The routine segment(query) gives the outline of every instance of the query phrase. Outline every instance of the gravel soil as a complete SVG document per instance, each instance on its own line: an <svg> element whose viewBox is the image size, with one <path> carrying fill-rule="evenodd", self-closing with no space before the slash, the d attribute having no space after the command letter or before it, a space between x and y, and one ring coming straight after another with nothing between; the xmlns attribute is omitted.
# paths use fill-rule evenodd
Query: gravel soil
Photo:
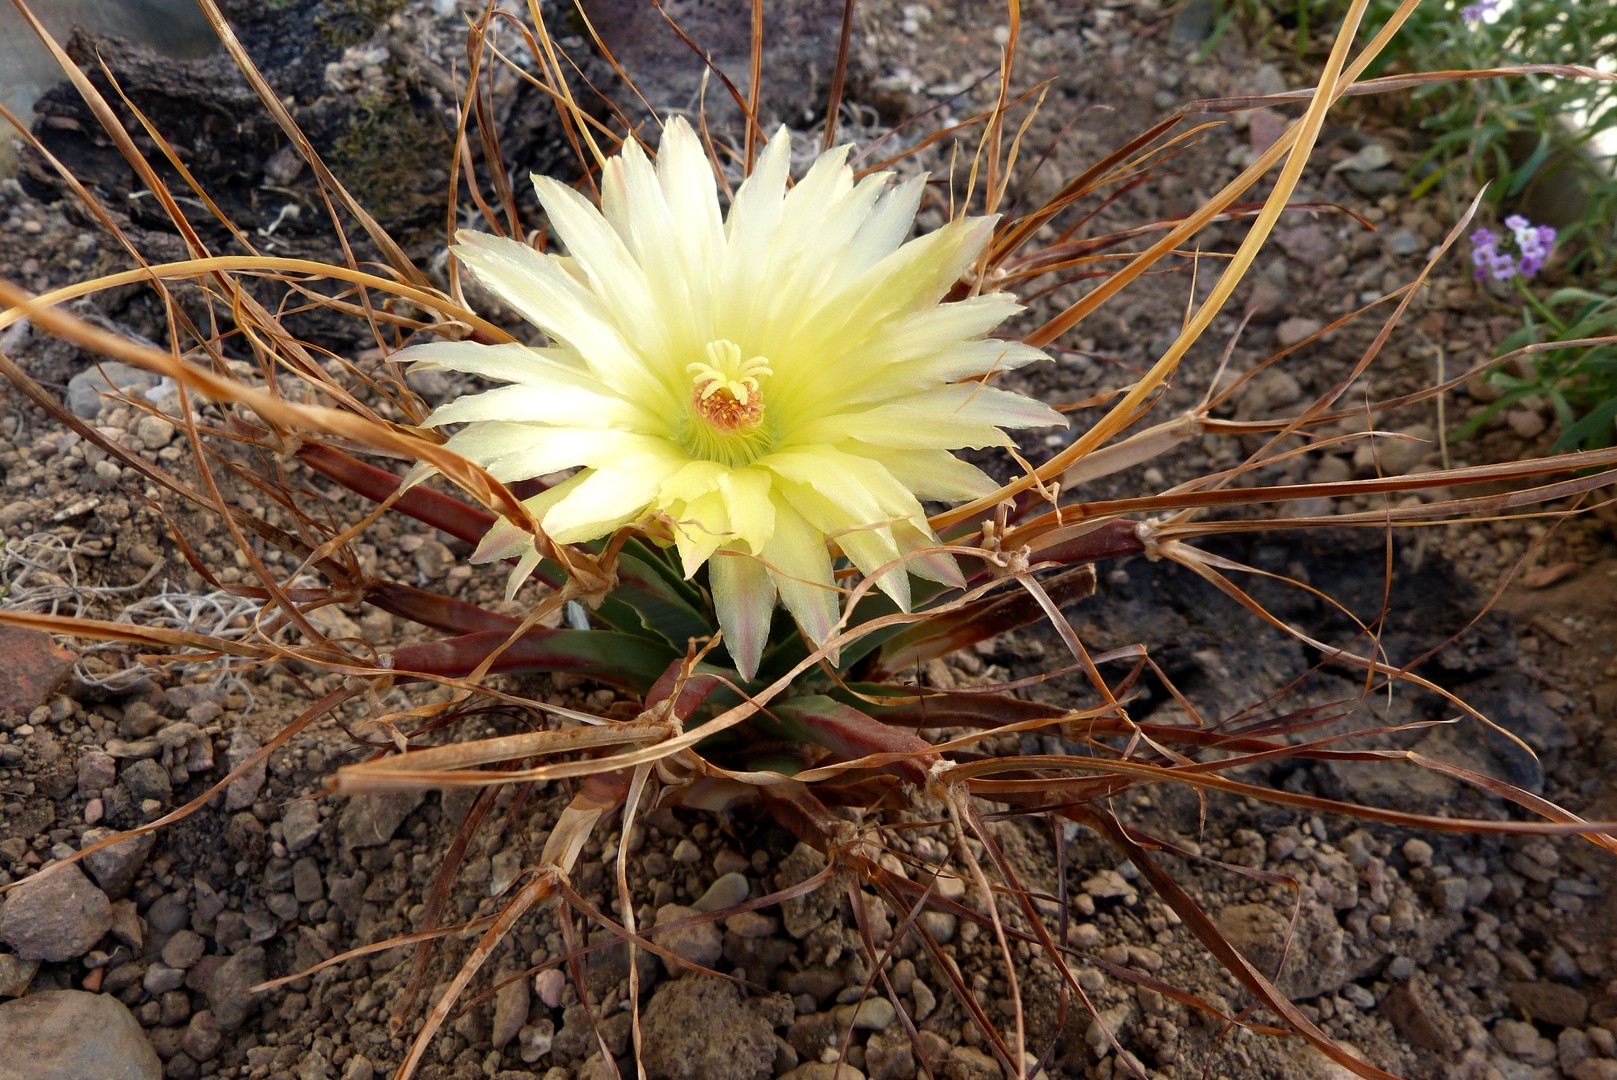
<svg viewBox="0 0 1617 1080"><path fill-rule="evenodd" d="M1185 1004L1186 994L1263 1026L1261 1011L1112 848L1040 816L993 820L990 835L1068 947L1084 1004L1037 949L1017 945L1014 988L989 924L945 909L918 916L936 951L868 889L843 879L783 905L701 919L811 878L824 860L758 809L719 814L663 809L598 829L572 882L583 911L535 910L505 936L428 1051L420 1077L593 1080L641 1065L650 1078L995 1078L1003 1071L951 984L965 987L1006 1040L1022 1025L1031 1065L1050 1077L1347 1077L1302 1041L1231 1026ZM417 962L410 946L369 951L256 994L249 988L422 927L437 875L474 803L469 792L333 799L322 786L365 738L363 703L294 732L261 767L179 821L0 898L0 1077L283 1077L362 1080L396 1070L419 1023L476 938L451 938ZM1381 742L1499 776L1589 819L1617 820L1617 519L1608 513L1407 531L1278 531L1208 548L1321 590L1253 583L1268 609L1330 642L1351 640L1350 613L1375 624L1388 661L1418 669L1520 739L1510 740L1415 686L1379 694L1179 569L1138 558L1100 567L1099 593L1067 614L1093 653L1141 643L1184 701L1152 681L1130 707L1135 718L1175 716L1188 702L1209 719L1334 709L1340 729L1415 724ZM1131 792L1117 813L1173 846L1162 858L1232 944L1272 976L1327 1034L1402 1077L1617 1079L1617 860L1585 841L1399 828L1173 787ZM138 652L0 630L10 677L0 677L0 886L191 801L280 734L335 682L310 669L158 664ZM1230 307L1187 360L1162 408L1190 408L1234 373L1298 346L1234 393L1215 415L1236 421L1291 413L1344 381L1380 326L1374 314L1315 338L1324 325L1413 278L1460 210L1439 197L1407 201L1403 174L1421 148L1395 115L1358 106L1328 130L1297 195L1321 209L1287 216ZM0 604L233 633L257 610L202 581L171 537L171 521L225 586L253 579L218 523L152 501L140 478L0 385ZM432 4L296 0L225 10L334 168L426 267L442 268L445 165L464 21ZM1056 147L1011 193L1028 204L1185 100L1282 91L1307 84L1300 65L1247 53L1232 34L1201 64L1185 58L1207 35L1203 5L1026 3L1020 86L1050 79L1023 161ZM330 241L306 174L224 60L170 61L107 41L100 52L226 211L277 253L316 257ZM861 4L844 132L861 139L926 110L892 150L989 106L1005 25L995 5ZM1396 438L1344 443L1268 466L1252 482L1320 482L1528 456L1548 448L1547 406L1527 400L1468 443L1440 448L1438 436L1489 399L1475 379L1445 398L1376 417ZM1459 250L1443 259L1375 365L1346 392L1345 404L1405 395L1476 364L1517 324L1509 307L1473 284ZM1137 286L1084 322L1023 386L1049 401L1080 401L1144 369L1172 340L1192 289L1204 296L1213 275L1186 262ZM128 265L35 156L0 186L0 265L9 279L38 292ZM175 426L98 392L109 384L159 402L173 390L20 325L0 335L0 349L86 420L184 476L191 451ZM1288 114L1272 108L1236 115L1105 206L1086 230L1125 228L1190 211L1278 135ZM1442 816L1505 819L1505 803L1411 764L1337 761L1255 767L1240 778L1282 790ZM516 787L493 798L447 896L444 923L483 917L539 851L568 794ZM154 261L183 251L68 91L39 103L40 129ZM771 4L768 112L798 126L823 104L840 5ZM353 551L377 573L497 604L498 575L464 564L465 547L400 518L371 527ZM699 73L647 10L602 1L594 22L657 107L683 107L701 91ZM1050 628L1001 638L916 673L932 686L986 685L1051 670L1064 647ZM523 167L567 169L564 144L538 91L512 78L495 87L506 159ZM1148 465L1084 486L1077 499L1139 493L1234 464L1258 446L1246 436L1199 439ZM956 837L925 799L885 818L880 838L905 866L946 862ZM727 70L745 71L744 4L666 4ZM612 868L621 847L640 925L679 923L657 939L707 975L642 951L631 954L600 921L621 914ZM125 335L164 340L163 310L134 288L105 293L75 310ZM326 632L394 646L421 632L375 610L326 607L317 614ZM606 688L560 678L522 690L583 709L634 708ZM299 331L337 353L370 346L363 331L312 315ZM964 178L971 148L940 141L916 156L934 175ZM977 916L989 910L978 888L946 875L937 891ZM494 712L467 722L465 737L519 730L517 718ZM1033 697L1081 705L1083 681L1037 684ZM431 405L462 388L435 374L412 387ZM1233 222L1202 235L1202 251L1229 250L1242 234ZM354 510L292 463L288 479ZM582 75L609 87L610 67L596 57ZM273 515L276 508L244 488L239 505ZM889 956L877 974L865 935ZM998 749L1043 752L1035 737ZM395 1021L413 977L421 993Z"/></svg>

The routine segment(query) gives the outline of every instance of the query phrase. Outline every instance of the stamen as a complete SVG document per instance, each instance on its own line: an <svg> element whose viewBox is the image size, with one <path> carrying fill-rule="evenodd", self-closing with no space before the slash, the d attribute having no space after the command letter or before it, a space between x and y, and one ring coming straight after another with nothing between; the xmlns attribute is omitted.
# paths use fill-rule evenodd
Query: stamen
<svg viewBox="0 0 1617 1080"><path fill-rule="evenodd" d="M744 407L749 405L752 397L760 392L760 379L773 374L767 360L761 356L743 360L740 346L726 339L719 339L708 343L705 349L708 359L708 363L694 362L686 366L687 373L691 374L700 400L706 402L721 392L727 394L735 402Z"/></svg>
<svg viewBox="0 0 1617 1080"><path fill-rule="evenodd" d="M773 425L766 423L763 381L774 374L766 358L759 356L744 359L740 346L728 339L716 339L705 346L706 361L687 364L686 371L691 376L690 421L681 437L694 455L740 468L767 452L772 442Z"/></svg>

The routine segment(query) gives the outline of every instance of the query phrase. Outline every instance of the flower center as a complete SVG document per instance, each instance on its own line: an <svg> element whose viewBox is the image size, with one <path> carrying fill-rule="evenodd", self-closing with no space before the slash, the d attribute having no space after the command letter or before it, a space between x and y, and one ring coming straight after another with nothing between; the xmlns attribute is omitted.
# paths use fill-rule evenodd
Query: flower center
<svg viewBox="0 0 1617 1080"><path fill-rule="evenodd" d="M705 348L706 361L688 364L685 371L691 376L690 421L684 433L685 446L693 455L736 467L744 466L765 453L773 440L770 425L766 424L764 396L760 382L773 374L766 358L760 356L744 359L740 346L725 338L709 342Z"/></svg>

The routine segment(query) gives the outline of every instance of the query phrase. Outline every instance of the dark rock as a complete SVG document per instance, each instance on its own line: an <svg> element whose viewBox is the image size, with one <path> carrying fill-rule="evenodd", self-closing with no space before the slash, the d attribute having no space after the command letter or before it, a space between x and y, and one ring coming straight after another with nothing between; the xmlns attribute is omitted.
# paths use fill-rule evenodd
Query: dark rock
<svg viewBox="0 0 1617 1080"><path fill-rule="evenodd" d="M209 1010L202 1010L192 1015L181 1041L182 1050L198 1062L207 1061L218 1053L223 1041L223 1035Z"/></svg>
<svg viewBox="0 0 1617 1080"><path fill-rule="evenodd" d="M161 957L164 963L178 969L188 969L194 966L206 951L206 942L199 934L187 929L180 929L162 946Z"/></svg>
<svg viewBox="0 0 1617 1080"><path fill-rule="evenodd" d="M1590 1012L1588 999L1582 992L1572 986L1548 981L1506 981L1501 986L1513 1005L1533 1021L1564 1027L1580 1027Z"/></svg>
<svg viewBox="0 0 1617 1080"><path fill-rule="evenodd" d="M1432 989L1423 977L1417 977L1396 986L1380 1001L1380 1009L1402 1036L1413 1044L1447 1055L1458 1053L1463 1044L1441 1002L1436 999Z"/></svg>
<svg viewBox="0 0 1617 1080"><path fill-rule="evenodd" d="M220 964L207 985L205 993L213 1021L221 1031L231 1032L239 1028L259 1001L247 991L250 987L264 981L266 956L262 947L253 945L230 957Z"/></svg>
<svg viewBox="0 0 1617 1080"><path fill-rule="evenodd" d="M185 896L177 892L170 892L160 896L150 904L145 913L145 917L153 934L162 936L166 942L167 937L188 924L190 917L190 906Z"/></svg>
<svg viewBox="0 0 1617 1080"><path fill-rule="evenodd" d="M843 5L815 0L775 0L764 6L762 101L759 110L767 131L782 121L797 123L805 118L805 109L818 116L829 89L840 36ZM691 107L697 100L703 73L702 65L691 63L689 50L656 12L636 0L584 0L583 9L618 62L630 73L638 90L658 114ZM663 7L721 70L728 71L745 95L751 53L750 0L665 0ZM739 115L726 96L708 90L706 111L709 122L730 123Z"/></svg>
<svg viewBox="0 0 1617 1080"><path fill-rule="evenodd" d="M267 836L263 825L251 812L243 811L233 814L225 831L225 843L231 852L250 861L261 860L267 848Z"/></svg>
<svg viewBox="0 0 1617 1080"><path fill-rule="evenodd" d="M124 767L120 773L120 779L137 803L150 799L167 806L172 797L172 784L167 772L156 760L142 759Z"/></svg>

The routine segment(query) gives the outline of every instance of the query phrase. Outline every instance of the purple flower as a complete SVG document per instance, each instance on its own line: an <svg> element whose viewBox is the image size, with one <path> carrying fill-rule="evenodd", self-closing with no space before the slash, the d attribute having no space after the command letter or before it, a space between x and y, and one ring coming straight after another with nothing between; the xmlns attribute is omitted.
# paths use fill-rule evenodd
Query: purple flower
<svg viewBox="0 0 1617 1080"><path fill-rule="evenodd" d="M1531 278L1540 270L1549 256L1557 235L1556 230L1549 226L1535 226L1524 216L1517 214L1506 217L1503 224L1509 231L1509 237L1503 237L1488 228L1478 228L1469 238L1473 248L1471 256L1476 280L1482 281L1491 277L1496 280L1506 281L1516 277Z"/></svg>
<svg viewBox="0 0 1617 1080"><path fill-rule="evenodd" d="M1475 23L1483 21L1487 16L1496 12L1501 0L1478 0L1466 6L1461 11L1462 18L1469 23Z"/></svg>

